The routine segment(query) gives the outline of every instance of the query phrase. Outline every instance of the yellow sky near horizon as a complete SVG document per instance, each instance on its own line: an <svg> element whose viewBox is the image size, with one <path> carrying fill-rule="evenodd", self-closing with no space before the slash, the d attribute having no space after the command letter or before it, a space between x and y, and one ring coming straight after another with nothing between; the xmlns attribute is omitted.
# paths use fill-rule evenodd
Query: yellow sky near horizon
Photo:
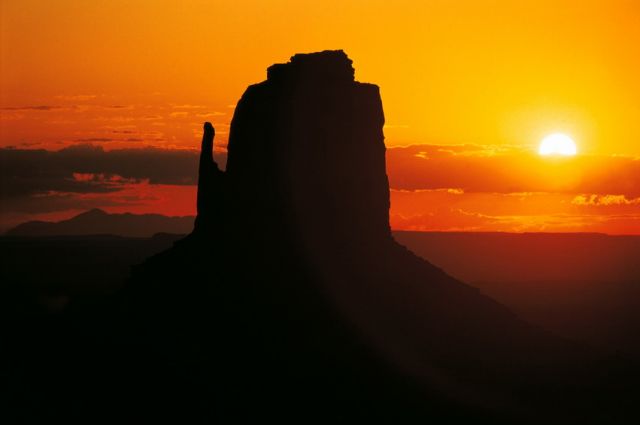
<svg viewBox="0 0 640 425"><path fill-rule="evenodd" d="M105 148L128 145L193 146L202 121L209 120L222 127L229 123L235 103L248 84L263 80L269 64L286 61L293 53L342 48L353 58L357 79L380 85L387 119L386 135L389 146L417 143L459 144L464 143L534 145L546 134L559 131L573 136L581 153L640 155L640 83L637 76L640 69L640 3L633 1L536 0L512 1L335 1L154 1L5 0L1 1L0 66L1 146L30 144L54 149L63 141L111 141ZM119 129L130 129L129 136L112 136ZM27 109L44 105L51 109Z"/></svg>

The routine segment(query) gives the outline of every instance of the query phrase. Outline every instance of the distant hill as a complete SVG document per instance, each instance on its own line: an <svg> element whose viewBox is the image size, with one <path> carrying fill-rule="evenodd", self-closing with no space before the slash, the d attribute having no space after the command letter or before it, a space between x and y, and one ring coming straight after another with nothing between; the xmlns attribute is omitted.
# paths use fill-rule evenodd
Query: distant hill
<svg viewBox="0 0 640 425"><path fill-rule="evenodd" d="M187 234L193 230L194 217L190 216L178 217L170 217L157 214L144 214L140 215L128 213L120 214L111 214L99 209L93 209L66 220L55 222L32 221L21 224L6 232L5 236L27 236L31 237L54 236L73 236L106 234L130 237L149 237L157 233Z"/></svg>

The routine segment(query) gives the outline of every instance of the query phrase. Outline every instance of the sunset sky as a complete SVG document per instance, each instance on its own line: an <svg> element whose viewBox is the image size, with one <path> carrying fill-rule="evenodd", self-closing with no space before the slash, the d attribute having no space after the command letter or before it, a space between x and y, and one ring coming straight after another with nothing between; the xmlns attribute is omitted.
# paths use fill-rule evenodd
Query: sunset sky
<svg viewBox="0 0 640 425"><path fill-rule="evenodd" d="M351 1L343 0L299 1L31 0L0 1L0 232L26 219L62 219L96 206L112 212L155 212L172 215L195 214L195 166L203 121L215 124L218 155L223 162L228 129L236 103L248 85L265 79L267 67L296 53L342 48L354 62L357 80L380 85L386 118L387 167L392 191L391 222L395 229L478 231L592 231L619 234L640 234L640 4L637 0ZM579 154L569 157L542 157L536 152L543 136L558 132L571 136Z"/></svg>

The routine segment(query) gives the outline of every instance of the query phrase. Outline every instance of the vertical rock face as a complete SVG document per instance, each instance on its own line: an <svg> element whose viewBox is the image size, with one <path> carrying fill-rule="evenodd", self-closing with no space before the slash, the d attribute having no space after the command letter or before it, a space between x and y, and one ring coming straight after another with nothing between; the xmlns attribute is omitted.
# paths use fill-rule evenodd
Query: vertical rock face
<svg viewBox="0 0 640 425"><path fill-rule="evenodd" d="M289 63L273 65L268 69L266 81L249 87L238 103L231 125L226 176L230 196L228 208L233 211L234 218L250 215L252 223L243 223L259 230L270 227L305 245L314 245L323 241L327 243L364 241L391 237L388 221L389 192L385 166L385 151L383 131L384 118L378 86L356 82L351 60L341 51L326 51L318 53L294 55ZM208 212L199 211L199 222L206 222Z"/></svg>
<svg viewBox="0 0 640 425"><path fill-rule="evenodd" d="M224 214L224 190L225 192L224 174L215 162L213 158L213 148L215 133L213 126L207 122L204 127L199 164L199 171L197 201L197 215L195 225L195 231L199 233L211 233L216 225L220 225L220 219Z"/></svg>

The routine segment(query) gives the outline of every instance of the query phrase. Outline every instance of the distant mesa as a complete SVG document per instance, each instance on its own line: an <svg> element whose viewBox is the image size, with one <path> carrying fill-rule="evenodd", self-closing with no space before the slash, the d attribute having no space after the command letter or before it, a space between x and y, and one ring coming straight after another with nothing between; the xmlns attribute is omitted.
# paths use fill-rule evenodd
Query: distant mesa
<svg viewBox="0 0 640 425"><path fill-rule="evenodd" d="M133 214L129 213L117 214L110 214L100 209L92 209L66 220L57 222L31 221L19 225L6 232L4 236L38 237L51 236L78 236L101 235L111 235L127 237L150 237L157 233L188 234L193 227L194 217L187 216L181 217L170 217L157 214Z"/></svg>

